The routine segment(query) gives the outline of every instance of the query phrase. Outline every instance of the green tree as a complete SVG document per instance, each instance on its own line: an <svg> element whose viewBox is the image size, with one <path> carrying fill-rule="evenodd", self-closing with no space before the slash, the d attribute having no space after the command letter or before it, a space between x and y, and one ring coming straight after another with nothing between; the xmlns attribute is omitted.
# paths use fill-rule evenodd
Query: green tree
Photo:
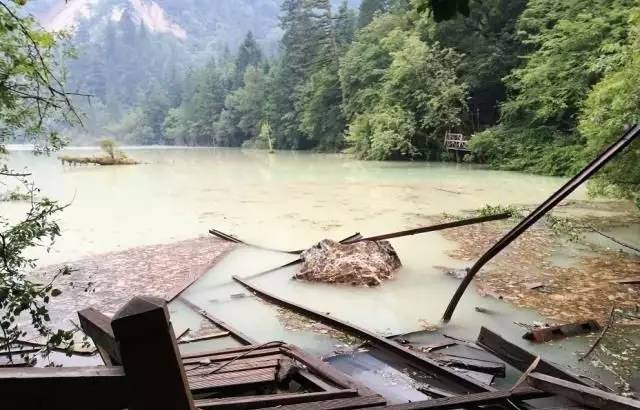
<svg viewBox="0 0 640 410"><path fill-rule="evenodd" d="M245 72L249 66L258 66L262 60L262 53L260 48L254 38L253 33L249 30L242 44L240 45L235 63L235 75L233 89L238 88L244 85L244 78Z"/></svg>
<svg viewBox="0 0 640 410"><path fill-rule="evenodd" d="M282 42L283 52L278 65L274 67L273 94L272 98L273 106L273 113L271 122L277 141L277 146L281 148L304 149L312 147L314 143L301 128L301 112L303 108L300 104L300 94L305 84L315 71L332 63L337 53L337 42L333 25L331 11L331 6L328 0L284 0L282 7L281 27L284 31Z"/></svg>
<svg viewBox="0 0 640 410"><path fill-rule="evenodd" d="M80 120L61 82L56 75L56 66L53 59L56 49L56 35L40 30L31 18L24 18L20 8L25 3L21 1L6 2L0 1L0 104L0 154L6 154L6 144L17 139L24 141L29 140L35 143L37 152L46 152L61 147L65 142L48 126L53 121L75 121ZM27 174L11 171L4 162L0 165L0 188L9 186L6 180L16 178L28 188L30 201L25 216L22 220L10 220L0 214L0 350L10 350L12 344L27 334L21 322L29 318L32 328L47 341L40 353L47 355L54 346L73 346L72 332L52 329L47 306L51 299L59 295L60 291L54 288L53 283L44 284L33 282L27 273L36 266L36 260L26 255L34 248L45 246L49 248L61 233L54 216L64 208L55 202L40 196ZM68 273L64 268L53 277Z"/></svg>
<svg viewBox="0 0 640 410"><path fill-rule="evenodd" d="M262 70L253 66L247 68L243 82L245 86L228 95L225 102L225 108L215 126L215 141L216 145L227 146L239 146L246 140L251 139L255 139L259 134L261 124L264 119L264 103L266 98L267 84L267 80L266 76Z"/></svg>
<svg viewBox="0 0 640 410"><path fill-rule="evenodd" d="M517 35L516 24L526 5L526 0L470 0L470 15L436 23L431 15L427 13L420 16L416 27L427 42L438 42L444 47L452 48L464 56L457 67L458 74L469 87L469 113L474 116L467 119L466 131L470 133L478 130L478 122L483 127L495 125L499 118L499 105L507 98L506 85L502 79L521 64L521 56L527 51Z"/></svg>
<svg viewBox="0 0 640 410"><path fill-rule="evenodd" d="M340 76L341 86L344 98L343 107L347 121L353 119L357 114L365 112L368 108L376 105L380 98L381 84L386 68L391 64L392 58L388 49L382 44L382 40L393 30L406 28L406 20L399 16L390 14L386 14L377 18L370 24L357 33L355 40L340 62Z"/></svg>
<svg viewBox="0 0 640 410"><path fill-rule="evenodd" d="M626 124L640 123L640 30L638 29L640 21L640 12L635 12L630 21L634 28L631 43L623 53L625 63L621 67L611 71L591 91L583 106L578 129L586 140L585 161L595 156L621 135ZM603 170L598 173L590 187L594 194L632 199L640 209L640 147L637 140L633 145Z"/></svg>
<svg viewBox="0 0 640 410"><path fill-rule="evenodd" d="M591 89L602 80L607 73L618 69L623 62L630 26L629 17L638 4L631 0L618 0L607 2L597 0L585 1L573 0L559 3L548 0L533 0L528 2L517 24L519 36L529 52L522 66L514 70L505 78L510 97L502 106L501 125L474 136L470 144L475 155L501 168L524 170L549 174L562 175L574 172L578 166L585 142L577 127L583 105Z"/></svg>
<svg viewBox="0 0 640 410"><path fill-rule="evenodd" d="M362 0L359 10L358 25L359 28L362 28L368 25L373 19L377 13L381 12L386 10L388 4L388 0Z"/></svg>
<svg viewBox="0 0 640 410"><path fill-rule="evenodd" d="M466 107L467 87L457 76L456 69L462 57L452 49L440 47L438 43L428 45L420 39L418 33L394 31L385 40L393 48L399 49L391 53L393 60L384 77L383 100L389 100L414 115L416 134L413 142L425 155L427 159L439 159L442 151L442 141L447 130L455 129L460 126L462 113Z"/></svg>
<svg viewBox="0 0 640 410"><path fill-rule="evenodd" d="M419 34L404 16L392 13L379 16L359 32L353 44L341 62L340 75L344 100L343 105L346 118L349 124L348 141L358 156L366 159L413 158L421 156L427 159L440 159L441 144L445 131L460 126L462 114L466 106L467 87L459 78L456 71L462 57L452 49L442 47L437 43L429 44L421 39ZM404 126L391 119L393 115L407 122ZM381 153L382 149L390 149L388 153ZM393 132L397 132L397 137L392 137Z"/></svg>
<svg viewBox="0 0 640 410"><path fill-rule="evenodd" d="M347 1L345 0L341 4L338 10L338 13L335 19L335 34L337 43L341 54L344 49L350 45L353 40L356 31L358 15L355 10L349 8Z"/></svg>
<svg viewBox="0 0 640 410"><path fill-rule="evenodd" d="M338 74L337 65L335 64L329 67L323 68L314 73L301 89L298 102L301 113L300 129L307 134L317 149L324 151L338 151L342 149L344 144L343 134L345 126L344 116L341 105L342 95Z"/></svg>
<svg viewBox="0 0 640 410"><path fill-rule="evenodd" d="M350 151L361 159L375 160L402 159L412 159L421 155L413 143L416 127L412 114L398 106L389 106L382 103L369 112L357 116L350 125L347 140L351 146Z"/></svg>

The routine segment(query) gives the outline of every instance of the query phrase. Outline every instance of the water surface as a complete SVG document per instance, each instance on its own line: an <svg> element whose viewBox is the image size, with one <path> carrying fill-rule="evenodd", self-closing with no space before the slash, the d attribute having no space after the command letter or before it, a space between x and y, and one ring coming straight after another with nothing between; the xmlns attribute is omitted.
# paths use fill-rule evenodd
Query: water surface
<svg viewBox="0 0 640 410"><path fill-rule="evenodd" d="M206 234L211 226L265 246L286 249L302 249L324 238L340 239L357 231L367 236L425 225L433 215L454 214L492 204L533 204L541 201L563 183L563 179L483 169L472 165L414 162L361 162L345 156L309 153L248 151L233 149L174 149L130 148L125 151L145 164L134 166L108 167L63 167L55 157L36 158L26 151L11 152L8 163L15 168L29 167L44 194L71 204L60 217L63 234L52 252L41 256L41 264L63 262L94 254L142 245L170 242ZM449 258L445 252L456 245L435 233L392 240L403 264L395 279L375 289L312 284L289 280L294 270L283 270L256 280L256 284L279 295L384 334L418 331L420 319L436 324L459 281L442 274L435 266L465 267L464 263ZM321 354L330 351L337 343L326 336L286 330L278 321L274 307L253 298L231 299L230 295L245 291L230 279L233 274L244 276L277 266L291 259L290 255L244 248L234 251L185 293L186 297L260 341L284 339ZM529 322L540 318L532 312L515 308L495 299L479 297L470 287L446 332L474 339L483 324L521 344L522 329L514 325L512 321ZM532 347L561 362L574 362L573 351L584 347L584 341L576 338L563 342ZM178 325L189 326L195 319L176 305L172 307ZM3 203L0 208L4 214L17 218L25 204ZM580 188L571 198L585 199L585 191ZM91 152L69 149L63 153L86 155ZM491 314L475 312L476 305L491 310Z"/></svg>

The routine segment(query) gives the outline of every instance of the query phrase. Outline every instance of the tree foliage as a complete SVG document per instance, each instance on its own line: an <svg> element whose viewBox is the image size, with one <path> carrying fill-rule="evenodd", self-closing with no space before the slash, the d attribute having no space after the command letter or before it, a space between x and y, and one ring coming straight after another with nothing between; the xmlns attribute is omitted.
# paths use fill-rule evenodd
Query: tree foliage
<svg viewBox="0 0 640 410"><path fill-rule="evenodd" d="M32 19L21 17L20 7L25 3L21 1L8 2L0 1L0 154L6 154L6 144L15 141L35 141L37 152L46 152L61 147L64 142L55 131L55 125L60 121L72 121L80 118L74 109L59 77L53 58L57 37L38 28ZM73 345L72 333L51 328L47 306L51 299L60 294L53 282L44 284L34 282L27 274L36 267L36 259L27 256L27 252L37 247L45 247L48 251L60 233L60 229L54 217L65 207L41 196L26 173L16 173L0 162L0 188L5 189L16 183L26 188L28 204L24 218L16 220L0 214L0 350L10 350L13 343L27 335L25 323L29 322L32 329L46 341L41 353L46 356L54 346L63 347ZM64 268L53 277L69 273Z"/></svg>
<svg viewBox="0 0 640 410"><path fill-rule="evenodd" d="M500 125L474 136L471 146L475 156L501 168L531 171L555 175L569 175L596 155L622 131L624 124L638 120L632 85L634 58L638 5L635 1L617 0L610 2L600 0L555 2L548 0L536 0L528 2L517 23L519 35L527 53L524 63L510 72L505 78L510 94L502 106L502 120ZM594 193L631 197L637 197L639 176L631 164L638 160L633 146L599 175L592 187Z"/></svg>

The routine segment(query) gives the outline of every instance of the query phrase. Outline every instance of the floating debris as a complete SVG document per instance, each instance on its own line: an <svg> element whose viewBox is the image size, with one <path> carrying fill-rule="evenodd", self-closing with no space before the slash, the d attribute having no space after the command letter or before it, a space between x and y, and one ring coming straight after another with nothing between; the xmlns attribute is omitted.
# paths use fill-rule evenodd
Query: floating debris
<svg viewBox="0 0 640 410"><path fill-rule="evenodd" d="M296 279L329 283L335 283L350 284L356 286L378 286L385 280L392 279L394 271L398 269L401 265L400 259L391 244L387 241L367 241L354 243L342 244L326 238L301 254L303 262L301 269L295 276Z"/></svg>

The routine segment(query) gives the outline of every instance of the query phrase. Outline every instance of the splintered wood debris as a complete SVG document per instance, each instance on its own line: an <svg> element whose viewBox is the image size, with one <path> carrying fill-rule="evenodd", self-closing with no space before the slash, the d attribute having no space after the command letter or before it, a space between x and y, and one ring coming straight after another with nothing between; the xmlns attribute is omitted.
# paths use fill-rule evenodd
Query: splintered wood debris
<svg viewBox="0 0 640 410"><path fill-rule="evenodd" d="M234 247L232 243L209 237L203 237L174 243L137 247L121 251L96 255L63 264L39 268L34 274L36 278L44 282L49 281L52 275L65 265L71 267L71 274L59 277L53 285L62 292L49 306L52 326L64 329L71 328L71 321L77 318L77 311L89 307L93 307L108 314L112 314L129 299L140 294L159 297L169 301L210 269L224 255Z"/></svg>

